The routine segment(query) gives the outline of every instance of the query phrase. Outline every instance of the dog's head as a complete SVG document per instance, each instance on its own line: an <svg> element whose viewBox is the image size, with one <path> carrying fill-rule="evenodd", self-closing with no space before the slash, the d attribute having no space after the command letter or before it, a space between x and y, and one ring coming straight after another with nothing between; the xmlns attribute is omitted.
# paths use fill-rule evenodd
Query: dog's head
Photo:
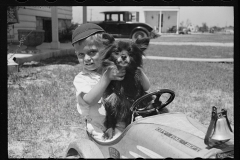
<svg viewBox="0 0 240 160"><path fill-rule="evenodd" d="M144 54L144 52L142 51L146 50L149 44L150 39L148 38L141 38L143 39L138 39L134 42L130 41L115 41L106 51L102 59L103 59L103 66L105 67L111 64L111 62L114 62L117 67L120 68L136 68L142 66L142 57Z"/></svg>

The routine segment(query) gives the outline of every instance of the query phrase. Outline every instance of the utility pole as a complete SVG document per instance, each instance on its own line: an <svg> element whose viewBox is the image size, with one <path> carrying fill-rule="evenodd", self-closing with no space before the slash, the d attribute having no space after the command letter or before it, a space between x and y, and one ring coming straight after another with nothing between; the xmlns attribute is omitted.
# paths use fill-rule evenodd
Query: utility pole
<svg viewBox="0 0 240 160"><path fill-rule="evenodd" d="M87 23L87 7L85 6L83 6L83 23Z"/></svg>
<svg viewBox="0 0 240 160"><path fill-rule="evenodd" d="M92 9L90 9L91 13L90 21L92 21Z"/></svg>

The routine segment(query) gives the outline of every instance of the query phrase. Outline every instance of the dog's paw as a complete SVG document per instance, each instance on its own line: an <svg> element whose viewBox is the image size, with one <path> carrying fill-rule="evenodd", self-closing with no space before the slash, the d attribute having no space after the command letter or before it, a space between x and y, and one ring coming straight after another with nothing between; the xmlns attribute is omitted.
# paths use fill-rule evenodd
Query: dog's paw
<svg viewBox="0 0 240 160"><path fill-rule="evenodd" d="M107 129L103 135L103 138L106 139L112 139L115 133L115 130L112 128L108 128L110 129Z"/></svg>

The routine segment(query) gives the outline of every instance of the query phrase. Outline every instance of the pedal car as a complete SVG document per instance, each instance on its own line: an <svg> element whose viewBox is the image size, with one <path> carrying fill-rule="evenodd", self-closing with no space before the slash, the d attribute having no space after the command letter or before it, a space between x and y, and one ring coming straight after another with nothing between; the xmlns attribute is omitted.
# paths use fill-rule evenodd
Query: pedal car
<svg viewBox="0 0 240 160"><path fill-rule="evenodd" d="M234 158L234 140L233 131L230 125L227 117L227 113L224 109L218 113L216 107L213 107L211 121L208 128L201 124L197 121L182 113L174 112L176 113L151 114L157 112L172 102L175 96L173 91L166 89L163 89L147 94L135 101L130 110L133 112L132 123L126 127L122 134L114 140L106 142L97 140L88 134L88 139L80 139L69 144L66 154L66 158L143 158L198 158ZM151 105L154 107L142 107L139 105L144 99L150 96L154 96L156 97L153 103L157 101L157 105ZM167 94L171 95L163 103L160 99Z"/></svg>

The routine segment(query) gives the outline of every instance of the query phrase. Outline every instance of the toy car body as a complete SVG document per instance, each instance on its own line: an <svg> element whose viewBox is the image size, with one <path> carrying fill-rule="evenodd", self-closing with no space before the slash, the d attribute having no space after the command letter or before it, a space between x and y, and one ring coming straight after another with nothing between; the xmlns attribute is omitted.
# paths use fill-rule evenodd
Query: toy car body
<svg viewBox="0 0 240 160"><path fill-rule="evenodd" d="M167 113L144 117L134 121L127 127L121 135L112 141L108 142L100 141L95 139L90 135L88 134L89 139L81 139L70 144L67 150L66 157L73 157L77 156L85 158L155 158L165 158L169 157L174 158L194 158L198 157L205 158L234 158L234 138L223 142L216 141L216 144L213 140L214 146L205 145L205 138L208 128L192 118L182 113L174 112L176 113Z"/></svg>
<svg viewBox="0 0 240 160"><path fill-rule="evenodd" d="M105 17L104 21L91 21L91 23L93 23L97 24L103 28L106 32L111 34L115 37L120 38L128 38L135 39L141 37L146 37L155 38L160 36L151 26L145 23L137 22L132 22L132 13L127 11L105 11L107 12L102 12L105 16L103 17Z"/></svg>

